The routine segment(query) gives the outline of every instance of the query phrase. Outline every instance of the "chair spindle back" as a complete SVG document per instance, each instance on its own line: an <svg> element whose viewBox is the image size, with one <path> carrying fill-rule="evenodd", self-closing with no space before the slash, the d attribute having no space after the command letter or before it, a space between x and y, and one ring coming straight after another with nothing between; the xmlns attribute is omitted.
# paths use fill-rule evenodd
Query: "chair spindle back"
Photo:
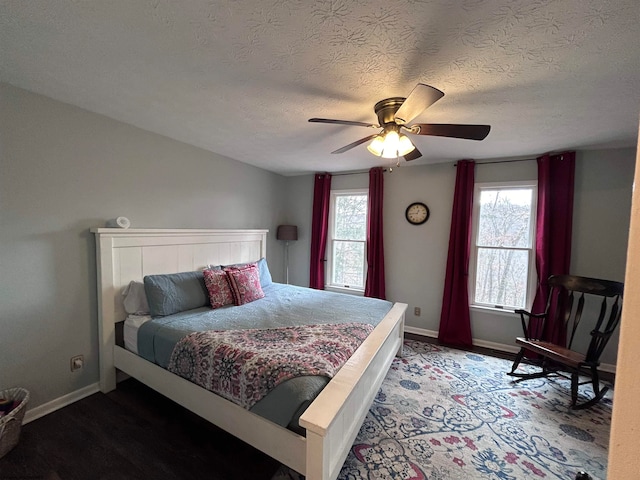
<svg viewBox="0 0 640 480"><path fill-rule="evenodd" d="M566 345L567 349L572 349L573 342L582 319L585 306L585 296L602 298L597 319L590 333L591 338L586 355L586 362L598 362L599 358L620 321L623 290L623 284L619 282L567 275L556 275L549 278L549 284L552 289L547 307L548 313L550 308L555 307L555 318L559 321L556 323L568 336Z"/></svg>

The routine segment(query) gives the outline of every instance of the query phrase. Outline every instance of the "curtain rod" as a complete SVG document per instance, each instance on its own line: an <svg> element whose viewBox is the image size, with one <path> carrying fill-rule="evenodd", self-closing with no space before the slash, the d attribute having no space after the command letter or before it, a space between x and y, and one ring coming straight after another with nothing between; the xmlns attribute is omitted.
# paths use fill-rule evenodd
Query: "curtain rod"
<svg viewBox="0 0 640 480"><path fill-rule="evenodd" d="M475 162L476 165L491 164L508 163L528 161L535 161L535 158L519 158L521 159L502 160L488 161L484 162L478 161ZM345 176L352 175L365 174L369 173L369 170L362 170L364 171L359 171L339 173L330 173L330 175L335 176ZM390 171L386 168L381 171L385 172ZM454 163L453 166L457 166L457 163Z"/></svg>
<svg viewBox="0 0 640 480"><path fill-rule="evenodd" d="M508 163L527 161L535 161L535 158L521 158L519 159L504 160L500 160L481 162L476 162L475 161L476 165L489 164ZM362 170L364 171L359 171L340 173L331 173L332 176L342 176L363 174L367 174L370 170ZM386 172L389 170L385 168L381 171ZM457 163L454 163L453 167L457 166Z"/></svg>
<svg viewBox="0 0 640 480"><path fill-rule="evenodd" d="M535 158L523 158L519 159L505 160L500 160L481 162L475 162L476 165L490 164L509 163L517 162L530 161L535 161ZM457 163L454 163L453 167L457 166Z"/></svg>
<svg viewBox="0 0 640 480"><path fill-rule="evenodd" d="M475 162L476 165L489 164L507 163L527 161L533 161L537 158L525 157L520 158L516 158L508 160L500 160L488 161L484 162L480 161ZM564 154L575 153L575 152L570 150L568 151L558 152L556 153L552 152L548 152L544 155L550 155L559 156L562 161ZM458 165L454 162L454 166Z"/></svg>
<svg viewBox="0 0 640 480"><path fill-rule="evenodd" d="M359 172L355 172L337 173L332 173L329 175L334 176L345 176L352 175L365 174L369 172L367 171L357 171Z"/></svg>
<svg viewBox="0 0 640 480"><path fill-rule="evenodd" d="M521 159L502 160L486 161L484 162L480 161L476 161L475 164L478 165L491 164L510 163L528 161L535 161L537 158L519 158ZM351 172L341 173L331 173L332 176L343 176L350 175L365 174L369 172L369 170L362 171ZM387 172L389 169L383 169L383 172ZM457 166L457 163L454 163L453 166Z"/></svg>
<svg viewBox="0 0 640 480"><path fill-rule="evenodd" d="M368 174L369 172L369 170L364 170L362 171L349 172L341 173L330 173L330 175L335 176L345 176L349 175ZM383 173L388 171L387 169L383 169L382 171Z"/></svg>

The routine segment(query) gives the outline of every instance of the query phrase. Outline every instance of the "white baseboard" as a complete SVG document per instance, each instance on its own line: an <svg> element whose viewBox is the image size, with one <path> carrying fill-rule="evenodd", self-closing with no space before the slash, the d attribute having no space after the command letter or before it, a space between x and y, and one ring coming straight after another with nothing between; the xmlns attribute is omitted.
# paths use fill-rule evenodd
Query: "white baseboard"
<svg viewBox="0 0 640 480"><path fill-rule="evenodd" d="M615 374L616 372L616 366L615 364L601 363L599 369L600 370L609 373Z"/></svg>
<svg viewBox="0 0 640 480"><path fill-rule="evenodd" d="M25 424L37 419L82 399L99 391L99 383L95 383L43 404L31 409L27 409L23 422Z"/></svg>
<svg viewBox="0 0 640 480"><path fill-rule="evenodd" d="M505 344L479 339L472 339L473 346L476 346L509 353L517 353L519 350L518 346ZM438 338L438 332L436 331L405 325L405 332L417 335L433 338ZM616 365L614 364L602 363L599 368L600 371L616 374Z"/></svg>
<svg viewBox="0 0 640 480"><path fill-rule="evenodd" d="M429 330L417 327L410 326L405 324L405 329L404 327L405 332L413 334L432 338L436 338L438 337L438 333L437 331Z"/></svg>

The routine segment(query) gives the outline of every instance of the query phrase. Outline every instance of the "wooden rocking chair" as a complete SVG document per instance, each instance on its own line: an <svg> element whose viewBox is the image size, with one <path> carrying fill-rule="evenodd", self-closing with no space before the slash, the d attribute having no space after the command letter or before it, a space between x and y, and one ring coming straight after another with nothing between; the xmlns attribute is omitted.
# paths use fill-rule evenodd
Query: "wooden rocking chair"
<svg viewBox="0 0 640 480"><path fill-rule="evenodd" d="M548 282L551 290L545 313L533 314L524 310L515 310L521 319L524 336L516 338L516 343L522 347L516 357L509 375L519 377L518 381L555 375L569 377L561 372L570 372L571 384L571 409L588 408L599 402L607 391L608 387L600 388L598 371L599 359L608 341L620 322L624 283L569 275L558 275L550 277ZM590 331L591 338L586 351L576 351L572 347L577 330L581 322L585 301L585 296L600 299L600 312ZM540 339L550 315L554 315L555 325L565 330L568 340L565 345L560 345ZM515 373L527 350L534 353L533 358L527 360L539 366L542 370L534 373ZM578 386L588 383L592 384L594 397L578 405ZM591 378L587 381L579 382L580 373ZM577 305L573 307L577 297Z"/></svg>

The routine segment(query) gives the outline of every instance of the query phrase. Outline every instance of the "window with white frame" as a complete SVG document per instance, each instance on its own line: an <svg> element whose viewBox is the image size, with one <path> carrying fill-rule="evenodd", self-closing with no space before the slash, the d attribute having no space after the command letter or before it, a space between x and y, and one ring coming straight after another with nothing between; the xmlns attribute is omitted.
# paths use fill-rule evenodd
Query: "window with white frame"
<svg viewBox="0 0 640 480"><path fill-rule="evenodd" d="M470 263L470 301L472 306L511 310L522 308L530 308L535 292L536 281L535 260L535 216L537 197L537 182L510 182L508 183L484 183L476 184L475 189L473 223L473 239Z"/></svg>
<svg viewBox="0 0 640 480"><path fill-rule="evenodd" d="M366 276L366 238L368 203L368 190L337 190L331 192L327 251L327 282L329 287L346 288L357 290L364 290Z"/></svg>

